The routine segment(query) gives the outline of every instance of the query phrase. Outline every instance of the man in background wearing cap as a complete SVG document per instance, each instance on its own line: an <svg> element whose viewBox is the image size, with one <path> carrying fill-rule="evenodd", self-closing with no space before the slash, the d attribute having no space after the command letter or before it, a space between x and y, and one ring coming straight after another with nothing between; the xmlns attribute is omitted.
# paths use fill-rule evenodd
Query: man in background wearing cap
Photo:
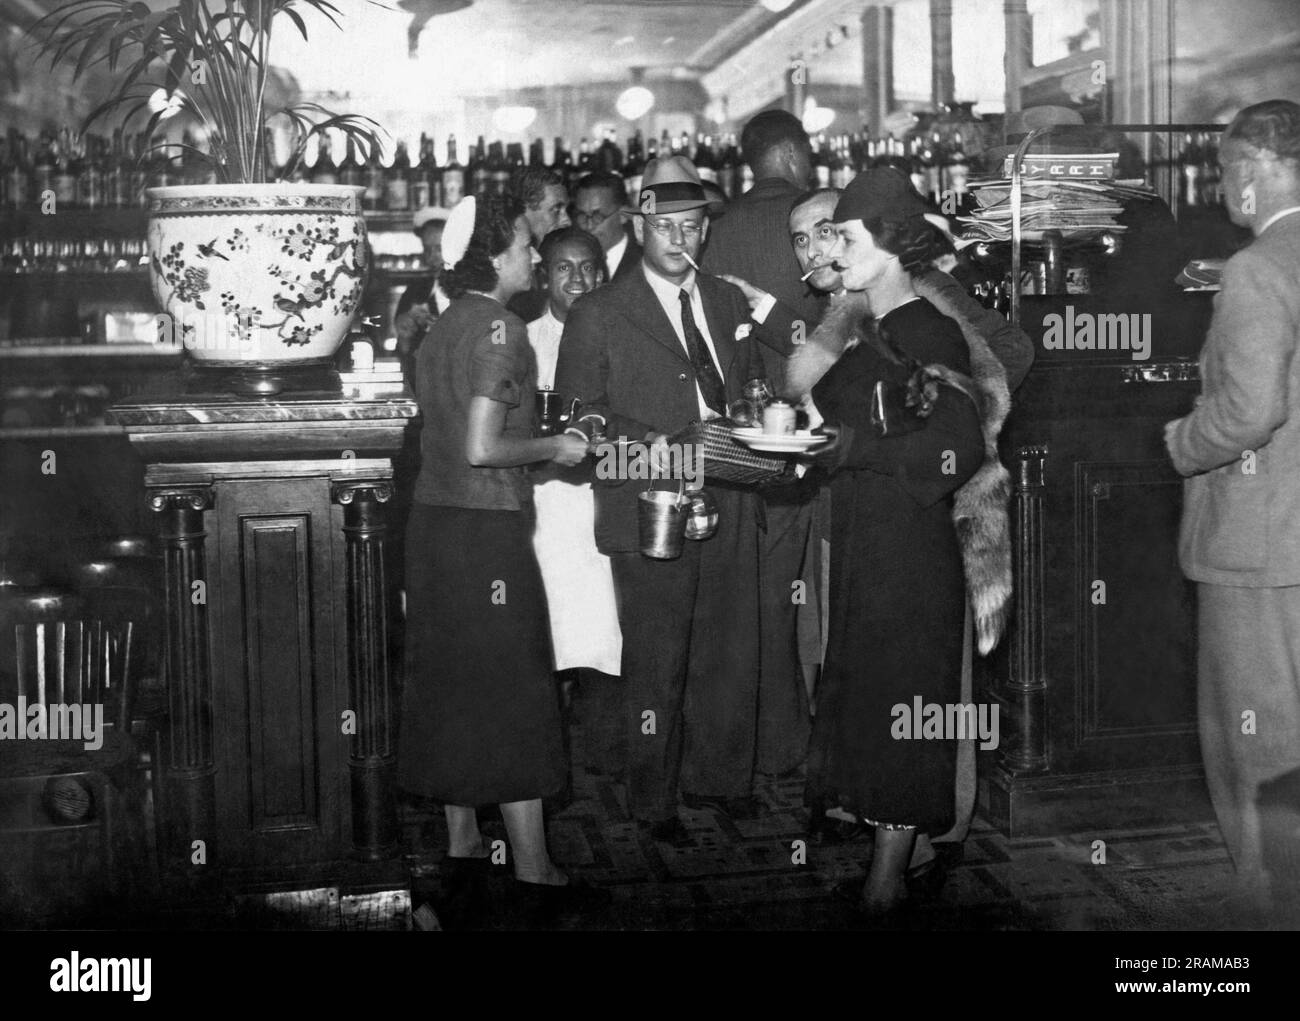
<svg viewBox="0 0 1300 1021"><path fill-rule="evenodd" d="M413 230L422 243L424 264L430 273L407 286L396 308L394 323L398 344L399 358L406 364L412 365L416 349L436 316L432 295L433 286L442 268L442 237L448 213L445 209L430 206L418 210L413 216Z"/></svg>
<svg viewBox="0 0 1300 1021"><path fill-rule="evenodd" d="M716 809L737 818L757 814L752 795L759 700L758 501L752 492L711 482L708 487L718 506L717 534L703 542L687 541L678 559L655 560L641 554L637 506L646 481L602 478L599 464L595 486L597 547L611 558L624 644L625 723L628 747L627 796L629 813L656 839L681 846L692 842L677 814L679 779L687 806ZM643 251L640 268L579 299L568 313L554 382L562 395L582 397L586 413L602 416L609 440L627 440L629 459L647 448L656 465L666 466L670 438L696 420L726 416L728 402L740 399L744 382L761 370L750 334L749 309L739 289L691 267L708 231L707 199L693 164L676 156L653 160L646 166L638 207L627 209ZM695 445L687 446L684 478L695 481ZM656 483L676 491L680 481Z"/></svg>

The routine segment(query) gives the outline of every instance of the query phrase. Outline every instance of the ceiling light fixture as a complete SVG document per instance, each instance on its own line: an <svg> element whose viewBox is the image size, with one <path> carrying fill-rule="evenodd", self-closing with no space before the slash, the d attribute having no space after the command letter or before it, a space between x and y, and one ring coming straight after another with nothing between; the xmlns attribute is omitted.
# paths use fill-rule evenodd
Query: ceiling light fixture
<svg viewBox="0 0 1300 1021"><path fill-rule="evenodd" d="M802 126L808 134L813 135L826 130L835 119L836 113L835 109L818 106L814 98L810 95L805 101L802 118Z"/></svg>
<svg viewBox="0 0 1300 1021"><path fill-rule="evenodd" d="M529 106L520 106L508 105L497 108L492 115L492 122L495 129L502 134L514 134L523 132L532 125L536 118L538 112L536 108Z"/></svg>
<svg viewBox="0 0 1300 1021"><path fill-rule="evenodd" d="M622 92L617 98L615 106L620 116L628 120L637 120L645 115L653 107L655 100L654 94L647 88L641 85L633 85Z"/></svg>

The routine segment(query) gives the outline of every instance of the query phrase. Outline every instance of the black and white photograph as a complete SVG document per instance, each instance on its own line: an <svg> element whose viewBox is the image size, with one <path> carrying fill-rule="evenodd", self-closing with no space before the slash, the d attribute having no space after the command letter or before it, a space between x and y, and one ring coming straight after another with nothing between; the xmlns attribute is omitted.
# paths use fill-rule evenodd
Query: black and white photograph
<svg viewBox="0 0 1300 1021"><path fill-rule="evenodd" d="M160 948L181 935L436 932L534 941L549 933L808 933L884 947L919 934L1035 933L1185 934L1267 940L1300 924L1300 5L1284 0L0 0L0 930L12 935L148 933ZM1248 942L1202 958L1100 952L1093 977L1118 992L1250 993ZM148 977L67 942L40 988L147 994Z"/></svg>

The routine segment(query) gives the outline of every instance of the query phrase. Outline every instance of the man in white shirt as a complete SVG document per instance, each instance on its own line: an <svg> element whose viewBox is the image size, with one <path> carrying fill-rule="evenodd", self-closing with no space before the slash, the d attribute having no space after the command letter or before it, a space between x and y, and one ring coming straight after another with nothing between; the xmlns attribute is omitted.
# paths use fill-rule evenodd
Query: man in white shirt
<svg viewBox="0 0 1300 1021"><path fill-rule="evenodd" d="M547 596L555 669L563 687L573 690L572 710L584 733L586 766L608 775L623 770L620 666L622 647L610 560L597 550L594 539L595 506L588 470L581 465L571 469L547 465L534 472L534 505L537 517L533 541ZM548 298L546 311L527 326L529 340L537 357L539 390L552 390L565 320L574 301L606 281L604 254L599 241L584 230L570 226L550 232L540 244L541 274Z"/></svg>

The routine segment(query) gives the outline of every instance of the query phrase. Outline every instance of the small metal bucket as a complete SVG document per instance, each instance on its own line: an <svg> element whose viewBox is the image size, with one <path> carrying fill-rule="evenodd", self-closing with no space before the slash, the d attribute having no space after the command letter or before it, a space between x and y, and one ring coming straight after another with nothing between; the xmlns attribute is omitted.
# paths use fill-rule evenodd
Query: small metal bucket
<svg viewBox="0 0 1300 1021"><path fill-rule="evenodd" d="M691 511L691 500L685 496L683 483L679 481L679 488L677 492L649 489L639 494L638 517L640 548L642 555L656 559L675 559L683 553L687 520Z"/></svg>

